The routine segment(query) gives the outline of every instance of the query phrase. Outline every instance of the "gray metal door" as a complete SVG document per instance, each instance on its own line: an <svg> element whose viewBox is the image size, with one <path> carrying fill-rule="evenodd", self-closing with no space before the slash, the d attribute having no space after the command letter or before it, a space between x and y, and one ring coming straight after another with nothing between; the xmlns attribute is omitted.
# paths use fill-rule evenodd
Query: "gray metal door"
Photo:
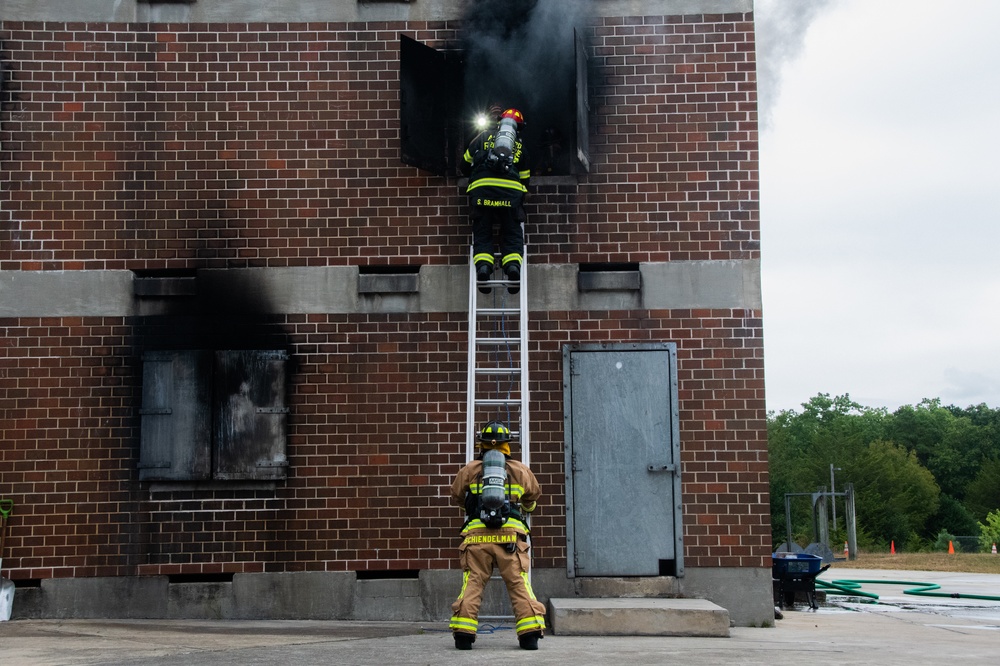
<svg viewBox="0 0 1000 666"><path fill-rule="evenodd" d="M682 575L681 509L678 414L676 388L676 347L671 343L565 346L564 369L566 408L566 458L568 567L570 576L637 576Z"/></svg>

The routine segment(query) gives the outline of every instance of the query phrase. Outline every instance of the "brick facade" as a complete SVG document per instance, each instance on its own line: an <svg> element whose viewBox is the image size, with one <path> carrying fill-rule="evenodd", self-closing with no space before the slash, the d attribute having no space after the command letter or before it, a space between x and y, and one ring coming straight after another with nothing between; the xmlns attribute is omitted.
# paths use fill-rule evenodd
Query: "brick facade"
<svg viewBox="0 0 1000 666"><path fill-rule="evenodd" d="M455 41L461 22L250 24L109 24L5 21L0 28L5 78L0 126L0 271L188 271L206 269L465 264L469 239L464 197L454 180L431 176L399 163L398 43L401 33L442 49ZM466 314L448 313L268 314L246 321L260 338L290 351L288 479L274 488L180 489L152 493L137 479L141 351L163 344L200 345L185 328L162 330L155 316L21 316L2 318L0 494L17 502L5 543L4 574L13 579L234 572L422 570L456 568L454 534L462 522L447 501L447 486L464 457ZM577 183L552 178L533 187L527 231L532 263L563 264L758 260L759 250L755 60L752 14L598 18L593 25L589 52L599 73L591 129L591 172ZM769 567L770 542L761 313L759 309L707 308L537 312L530 318L533 439L532 464L548 497L533 524L536 568L561 568L566 564L561 346L566 343L672 341L678 345L685 558L688 567ZM234 324L225 314L204 315L221 329Z"/></svg>

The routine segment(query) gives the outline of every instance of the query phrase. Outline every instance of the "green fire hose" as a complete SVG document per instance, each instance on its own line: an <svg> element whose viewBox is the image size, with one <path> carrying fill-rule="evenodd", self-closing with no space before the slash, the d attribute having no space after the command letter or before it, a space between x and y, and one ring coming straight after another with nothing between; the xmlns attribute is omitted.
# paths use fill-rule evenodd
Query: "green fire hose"
<svg viewBox="0 0 1000 666"><path fill-rule="evenodd" d="M7 521L13 510L14 502L10 499L0 499L0 561L2 561L5 530Z"/></svg>
<svg viewBox="0 0 1000 666"><path fill-rule="evenodd" d="M899 585L915 586L911 589L903 590L903 593L918 596L996 601L1000 601L1000 596L984 595L959 593L933 592L941 589L940 585L933 583L909 581L881 580L841 580L825 581L816 579L816 583L827 591L827 594L842 594L852 596L859 596L877 600L879 597L876 593L861 591L860 587L864 584Z"/></svg>

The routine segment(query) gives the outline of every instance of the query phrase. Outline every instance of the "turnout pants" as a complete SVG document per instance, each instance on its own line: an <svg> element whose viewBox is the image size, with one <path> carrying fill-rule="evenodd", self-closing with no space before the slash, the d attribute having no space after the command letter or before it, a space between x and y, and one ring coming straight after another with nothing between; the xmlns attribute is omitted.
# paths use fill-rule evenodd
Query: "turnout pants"
<svg viewBox="0 0 1000 666"><path fill-rule="evenodd" d="M491 208L473 203L471 221L472 230L474 263L484 259L493 264L494 240L494 226L498 226L500 244L501 264L505 265L512 261L521 262L524 246L524 237L522 223L525 217L523 207L518 202L509 207Z"/></svg>
<svg viewBox="0 0 1000 666"><path fill-rule="evenodd" d="M528 579L530 563L528 542L518 539L514 553L507 552L503 543L463 543L460 549L460 557L463 570L463 584L461 592L452 606L453 615L450 622L452 632L475 634L478 629L478 617L484 589L492 574L495 565L498 569L507 589L515 616L517 635L544 630L545 606L536 599Z"/></svg>

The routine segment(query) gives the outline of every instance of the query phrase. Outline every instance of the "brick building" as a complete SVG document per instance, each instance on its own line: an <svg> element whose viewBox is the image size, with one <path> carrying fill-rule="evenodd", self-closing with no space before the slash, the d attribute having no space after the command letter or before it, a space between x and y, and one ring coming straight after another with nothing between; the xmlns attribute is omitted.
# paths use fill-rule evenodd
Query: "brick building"
<svg viewBox="0 0 1000 666"><path fill-rule="evenodd" d="M254 1L9 0L0 7L0 62L4 68L0 117L0 375L0 495L15 501L4 544L2 574L17 583L14 616L441 618L459 588L456 533L463 519L448 501L448 485L465 458L469 231L463 181L455 169L472 93L485 87L470 34L479 4L462 0ZM528 205L531 463L547 495L532 525L535 586L541 598L579 594L674 594L711 598L743 625L770 619L770 541L759 263L757 108L752 0L523 0L524 11L573 14L536 54L522 44L517 56L566 85L508 92L527 115L540 157ZM569 360L576 352L667 351L664 447L678 449L676 516L634 510L669 532L677 551L653 556L652 573L612 570L588 577L572 515L584 499L567 492L577 470L566 452L588 446L572 415ZM233 399L243 391L268 425L246 440ZM444 74L405 61L407 49L441 61ZM628 446L635 432L611 422L609 448Z"/></svg>

